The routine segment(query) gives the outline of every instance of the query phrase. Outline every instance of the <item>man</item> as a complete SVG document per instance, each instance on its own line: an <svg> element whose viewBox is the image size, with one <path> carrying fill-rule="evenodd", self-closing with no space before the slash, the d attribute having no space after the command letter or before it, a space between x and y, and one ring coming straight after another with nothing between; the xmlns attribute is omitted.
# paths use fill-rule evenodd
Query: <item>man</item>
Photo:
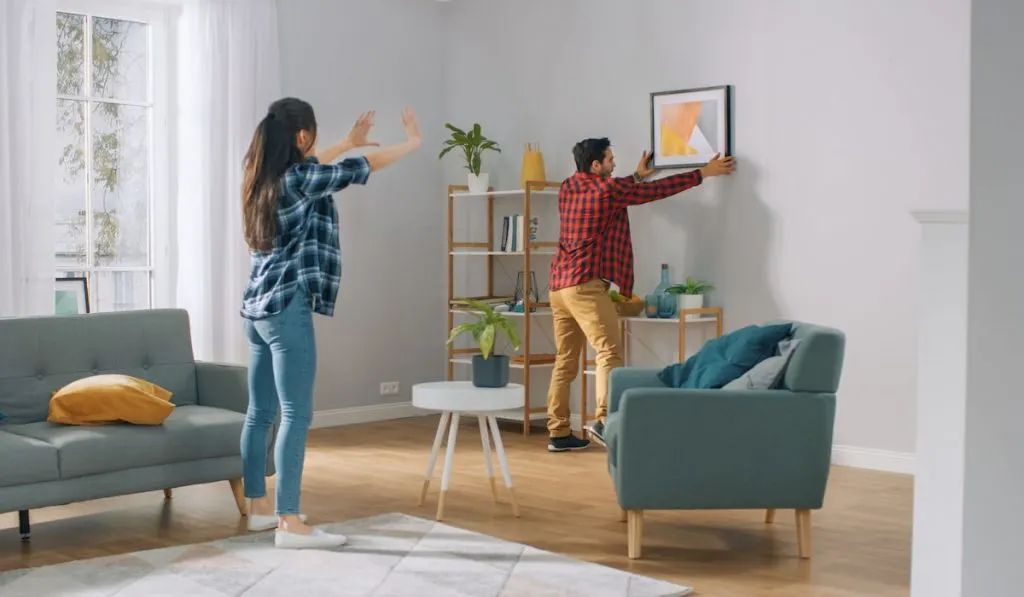
<svg viewBox="0 0 1024 597"><path fill-rule="evenodd" d="M698 185L707 177L730 174L734 168L733 158L715 155L704 168L646 182L642 180L655 172L649 166L650 155L645 151L636 171L629 177L611 177L615 163L609 139L602 138L581 140L573 149L577 172L563 182L559 191L558 206L560 222L559 244L552 263L549 283L556 347L556 361L548 393L548 411L549 451L559 452L586 448L591 443L570 433L570 386L577 376L580 358L587 342L595 348L597 365L596 386L597 409L595 422L587 428L593 438L602 444L608 399L608 380L611 369L622 365L619 319L608 291L613 282L624 296L632 296L634 279L632 245L627 208L666 198Z"/></svg>

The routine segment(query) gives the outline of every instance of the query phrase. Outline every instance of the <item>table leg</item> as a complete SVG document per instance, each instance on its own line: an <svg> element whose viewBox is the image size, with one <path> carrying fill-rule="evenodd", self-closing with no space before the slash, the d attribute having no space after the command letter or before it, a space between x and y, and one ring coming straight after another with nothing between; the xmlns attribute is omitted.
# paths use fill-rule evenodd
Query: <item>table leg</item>
<svg viewBox="0 0 1024 597"><path fill-rule="evenodd" d="M443 412L440 418L430 456L418 503L421 507L425 500L433 474L442 439L448 424L451 412Z"/></svg>
<svg viewBox="0 0 1024 597"><path fill-rule="evenodd" d="M478 425L479 425L484 458L488 480L494 502L497 503L498 499L491 455L491 450L487 418L482 415L478 415Z"/></svg>
<svg viewBox="0 0 1024 597"><path fill-rule="evenodd" d="M515 494L506 456L501 438L500 432L496 420L495 416L488 416L487 418L492 434L495 446L505 483L510 493L513 511L516 517L520 516L519 508Z"/></svg>
<svg viewBox="0 0 1024 597"><path fill-rule="evenodd" d="M451 416L443 474L442 475L442 486L437 509L436 519L440 521L443 517L444 503L449 484L454 453L455 448L460 417L460 413L454 411Z"/></svg>

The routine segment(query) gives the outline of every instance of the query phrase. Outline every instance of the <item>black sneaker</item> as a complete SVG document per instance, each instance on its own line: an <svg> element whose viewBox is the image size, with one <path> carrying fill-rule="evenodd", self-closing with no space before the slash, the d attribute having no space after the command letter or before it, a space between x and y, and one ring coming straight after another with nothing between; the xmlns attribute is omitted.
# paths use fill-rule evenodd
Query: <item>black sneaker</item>
<svg viewBox="0 0 1024 597"><path fill-rule="evenodd" d="M599 420L591 424L585 426L585 429L593 440L602 446L607 447L604 437L604 423Z"/></svg>
<svg viewBox="0 0 1024 597"><path fill-rule="evenodd" d="M590 442L587 440L578 438L571 434L567 436L559 438L550 438L548 448L548 452L559 452L579 450L587 448Z"/></svg>

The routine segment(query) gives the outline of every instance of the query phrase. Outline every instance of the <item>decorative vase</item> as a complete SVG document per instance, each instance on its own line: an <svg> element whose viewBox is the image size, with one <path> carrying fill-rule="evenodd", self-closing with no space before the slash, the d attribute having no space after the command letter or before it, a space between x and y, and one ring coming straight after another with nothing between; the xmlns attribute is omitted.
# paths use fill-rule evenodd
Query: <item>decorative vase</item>
<svg viewBox="0 0 1024 597"><path fill-rule="evenodd" d="M485 360L482 355L473 355L472 360L472 382L475 387L488 388L503 388L509 383L509 374L510 358L506 355L498 355L492 354Z"/></svg>
<svg viewBox="0 0 1024 597"><path fill-rule="evenodd" d="M523 156L521 176L521 186L525 189L527 181L546 181L546 173L543 155L539 149L539 144L527 144Z"/></svg>
<svg viewBox="0 0 1024 597"><path fill-rule="evenodd" d="M674 317L678 311L678 301L676 297L668 293L667 290L671 285L669 278L668 264L664 263L661 266L660 281L652 293L646 298L645 313L647 317L668 319Z"/></svg>
<svg viewBox="0 0 1024 597"><path fill-rule="evenodd" d="M487 193L489 189L489 173L482 173L478 175L469 172L468 179L468 184L469 192L479 194Z"/></svg>

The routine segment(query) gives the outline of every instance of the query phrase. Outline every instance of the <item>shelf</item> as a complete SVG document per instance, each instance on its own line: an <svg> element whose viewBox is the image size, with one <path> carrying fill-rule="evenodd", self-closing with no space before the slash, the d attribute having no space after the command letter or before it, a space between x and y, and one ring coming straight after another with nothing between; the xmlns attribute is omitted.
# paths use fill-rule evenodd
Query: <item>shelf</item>
<svg viewBox="0 0 1024 597"><path fill-rule="evenodd" d="M650 318L639 316L635 317L622 317L621 320L632 322L668 323L679 324L679 317L669 318ZM685 319L685 323L704 323L717 321L717 317L709 316L689 316Z"/></svg>
<svg viewBox="0 0 1024 597"><path fill-rule="evenodd" d="M530 313L531 316L550 316L553 311L549 308L538 308ZM462 313L482 315L483 311L468 309L450 309L450 312L455 313ZM524 312L502 311L496 311L496 312L508 317L524 317Z"/></svg>
<svg viewBox="0 0 1024 597"><path fill-rule="evenodd" d="M538 215L531 212L534 197L542 197L545 204L552 197L557 198L562 181L527 180L518 182L523 188L499 190L491 188L484 192L470 192L467 185L447 185L448 319L449 334L456 323L455 313L478 314L482 313L469 305L456 303L456 268L482 264L486 266L486 278L469 281L459 281L460 285L471 281L472 292L480 292L485 282L488 298L495 298L495 270L504 270L511 262L495 258L503 256L524 260L518 270L537 269L537 278L544 278L542 270L557 253L558 241L545 241L524 234L521 242L505 245L522 249L513 251L492 249L502 246L500 235L503 231L502 218L495 212L498 205L509 206L521 201L523 215ZM509 362L510 369L520 370L526 398L523 407L500 413L499 417L523 422L523 435L530 435L530 421L546 419L546 407L533 407L531 403L532 376L539 369L553 370L555 362L537 362L538 353L531 347L531 333L540 333L545 337L544 327L552 321L550 303L538 301L527 301L537 309L525 313L510 311L498 311L510 319L523 321L523 350L516 356L523 356L526 362ZM454 234L456 210L463 204L472 209L478 202L459 203L456 198L483 198L479 203L486 207L487 225L477 233L479 240L458 240ZM479 347L455 349L449 347L446 378L451 381L457 378L454 368L458 365L471 365L474 354L479 354ZM536 280L530 279L531 292L527 296L533 297L540 288L534 288ZM456 261L456 257L486 257L479 260ZM535 315L539 318L540 330L531 324ZM558 230L557 218L550 229ZM496 198L507 198L497 203ZM488 300L492 307L497 305Z"/></svg>
<svg viewBox="0 0 1024 597"><path fill-rule="evenodd" d="M470 365L472 364L472 358L456 357L449 360L452 363ZM530 364L531 368L553 368L555 364L554 362L545 362L543 363L538 363ZM525 363L510 362L509 367L512 369L525 369Z"/></svg>
<svg viewBox="0 0 1024 597"><path fill-rule="evenodd" d="M484 250L478 251L475 250L467 251L454 250L449 252L450 255L471 256L495 256L499 255L514 256L525 256L525 251L512 252L508 251L488 251ZM538 249L530 251L531 256L551 256L555 255L555 251L550 249Z"/></svg>
<svg viewBox="0 0 1024 597"><path fill-rule="evenodd" d="M509 190L492 191L481 193L474 193L466 191L459 191L450 193L452 197L471 197L508 196L525 195L525 189L513 189ZM558 189L531 189L530 194L535 195L558 196Z"/></svg>

